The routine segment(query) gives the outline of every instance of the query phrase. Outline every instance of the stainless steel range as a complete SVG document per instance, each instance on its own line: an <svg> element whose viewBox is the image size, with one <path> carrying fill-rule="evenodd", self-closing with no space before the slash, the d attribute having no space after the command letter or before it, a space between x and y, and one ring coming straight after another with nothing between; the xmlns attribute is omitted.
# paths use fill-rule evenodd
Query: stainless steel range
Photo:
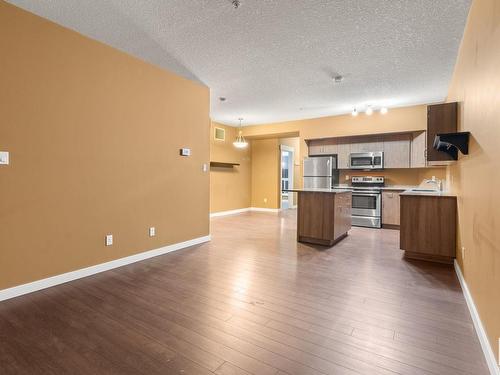
<svg viewBox="0 0 500 375"><path fill-rule="evenodd" d="M377 228L381 228L381 189L384 185L384 177L380 176L353 176L351 179L352 191L352 225L357 226Z"/></svg>

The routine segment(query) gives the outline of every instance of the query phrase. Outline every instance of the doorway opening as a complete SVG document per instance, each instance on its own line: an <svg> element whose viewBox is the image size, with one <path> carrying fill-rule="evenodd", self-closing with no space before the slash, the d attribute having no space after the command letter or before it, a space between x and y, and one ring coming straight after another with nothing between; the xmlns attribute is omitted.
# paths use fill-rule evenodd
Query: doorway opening
<svg viewBox="0 0 500 375"><path fill-rule="evenodd" d="M289 146L284 145L280 145L281 164L280 162L281 169L280 173L281 179L281 203L280 205L281 209L288 209L294 207L294 192L288 192L282 191L294 187L294 172L293 174L294 166L294 148Z"/></svg>

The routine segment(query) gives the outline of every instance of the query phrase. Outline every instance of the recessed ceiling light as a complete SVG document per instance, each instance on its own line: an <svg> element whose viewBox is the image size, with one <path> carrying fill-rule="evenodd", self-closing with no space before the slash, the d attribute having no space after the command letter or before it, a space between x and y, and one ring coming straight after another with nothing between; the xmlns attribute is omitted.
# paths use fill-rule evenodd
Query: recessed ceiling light
<svg viewBox="0 0 500 375"><path fill-rule="evenodd" d="M380 109L380 113L383 114L387 114L388 112L388 111L387 107L383 107Z"/></svg>
<svg viewBox="0 0 500 375"><path fill-rule="evenodd" d="M367 116L368 115L372 115L373 114L373 110L371 106L368 106L365 112Z"/></svg>
<svg viewBox="0 0 500 375"><path fill-rule="evenodd" d="M357 112L356 108L354 108L351 114L355 117L356 116L358 116L358 112Z"/></svg>

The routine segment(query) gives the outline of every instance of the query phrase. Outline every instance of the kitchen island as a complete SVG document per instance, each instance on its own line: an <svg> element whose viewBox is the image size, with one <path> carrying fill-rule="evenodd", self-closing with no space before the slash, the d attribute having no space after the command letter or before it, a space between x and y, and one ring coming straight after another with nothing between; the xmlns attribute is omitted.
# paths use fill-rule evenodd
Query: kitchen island
<svg viewBox="0 0 500 375"><path fill-rule="evenodd" d="M297 230L297 240L300 242L312 243L327 246L332 246L339 241L346 237L351 227L351 190L345 189L324 189L313 188L309 189L290 189L285 191L298 193Z"/></svg>

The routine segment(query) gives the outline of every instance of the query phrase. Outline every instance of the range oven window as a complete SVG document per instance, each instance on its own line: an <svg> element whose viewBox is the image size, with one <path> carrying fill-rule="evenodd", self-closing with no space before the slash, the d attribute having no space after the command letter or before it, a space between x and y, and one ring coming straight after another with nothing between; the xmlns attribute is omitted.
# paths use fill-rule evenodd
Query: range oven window
<svg viewBox="0 0 500 375"><path fill-rule="evenodd" d="M375 196L358 195L353 193L352 198L352 208L373 210L377 209L377 197Z"/></svg>

